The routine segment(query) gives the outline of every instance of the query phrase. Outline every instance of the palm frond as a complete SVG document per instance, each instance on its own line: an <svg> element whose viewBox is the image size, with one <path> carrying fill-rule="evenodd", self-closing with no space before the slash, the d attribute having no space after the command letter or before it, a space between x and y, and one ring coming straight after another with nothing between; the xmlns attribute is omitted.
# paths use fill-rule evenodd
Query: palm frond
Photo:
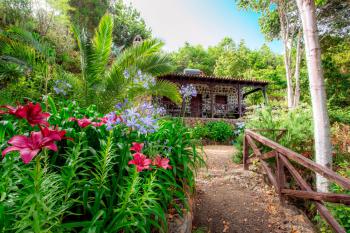
<svg viewBox="0 0 350 233"><path fill-rule="evenodd" d="M163 80L157 80L155 85L154 86L150 88L150 91L153 96L164 96L168 98L172 101L177 104L180 104L182 100L181 96L178 89L177 85L169 81Z"/></svg>
<svg viewBox="0 0 350 233"><path fill-rule="evenodd" d="M112 16L106 13L102 18L96 31L94 37L92 41L92 52L89 56L89 64L87 68L88 73L90 81L92 85L97 81L103 77L110 57L112 45L112 41L113 23Z"/></svg>
<svg viewBox="0 0 350 233"><path fill-rule="evenodd" d="M164 45L161 41L154 39L149 39L151 40L146 40L141 43L128 48L121 53L116 62L119 66L126 68L126 69L130 67L135 67L139 68L138 65L143 59L148 59L149 57L154 55L160 52L163 45Z"/></svg>
<svg viewBox="0 0 350 233"><path fill-rule="evenodd" d="M123 69L120 68L122 67L117 66L113 66L109 71L106 76L104 80L103 79L104 83L105 90L101 93L99 93L100 109L103 113L111 109L111 107L115 105L115 101L119 101L126 97L127 92L126 91L128 84L128 80L124 77L123 73Z"/></svg>
<svg viewBox="0 0 350 233"><path fill-rule="evenodd" d="M136 61L136 65L137 65L139 69L154 76L159 76L168 73L172 72L174 69L173 64L172 66L170 58L168 55L158 54L160 53L152 55L151 55L146 58L148 59L140 59Z"/></svg>

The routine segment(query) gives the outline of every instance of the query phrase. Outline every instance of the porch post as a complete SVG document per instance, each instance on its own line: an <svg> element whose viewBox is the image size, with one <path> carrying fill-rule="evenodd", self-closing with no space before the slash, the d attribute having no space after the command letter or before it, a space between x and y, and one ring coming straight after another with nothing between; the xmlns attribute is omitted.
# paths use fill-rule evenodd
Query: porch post
<svg viewBox="0 0 350 233"><path fill-rule="evenodd" d="M268 99L266 90L266 86L265 85L262 89L264 99L265 105L268 105Z"/></svg>
<svg viewBox="0 0 350 233"><path fill-rule="evenodd" d="M214 102L215 94L214 96L213 86L210 86L210 90L208 91L210 91L211 105L210 109L211 111L211 118L215 117L214 116Z"/></svg>
<svg viewBox="0 0 350 233"><path fill-rule="evenodd" d="M242 111L242 101L243 103L242 98L242 93L241 86L242 85L238 84L238 106L239 114L239 118L241 118L243 114Z"/></svg>

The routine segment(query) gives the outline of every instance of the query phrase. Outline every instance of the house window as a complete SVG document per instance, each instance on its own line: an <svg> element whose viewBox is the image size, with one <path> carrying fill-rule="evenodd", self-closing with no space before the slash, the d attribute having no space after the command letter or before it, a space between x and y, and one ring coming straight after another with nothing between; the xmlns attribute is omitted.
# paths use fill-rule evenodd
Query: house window
<svg viewBox="0 0 350 233"><path fill-rule="evenodd" d="M215 97L215 103L218 104L227 104L227 96L222 95L218 95L216 96Z"/></svg>

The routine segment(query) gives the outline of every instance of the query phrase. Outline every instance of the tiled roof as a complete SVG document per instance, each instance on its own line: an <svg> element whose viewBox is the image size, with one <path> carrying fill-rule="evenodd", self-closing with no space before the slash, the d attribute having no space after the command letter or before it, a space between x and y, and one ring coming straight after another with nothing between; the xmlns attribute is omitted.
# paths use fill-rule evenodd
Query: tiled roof
<svg viewBox="0 0 350 233"><path fill-rule="evenodd" d="M195 75L179 73L173 73L165 75L158 77L161 78L173 79L178 78L179 80L184 79L194 79L213 80L224 80L230 82L243 83L247 83L264 85L268 85L268 83L269 82L265 81L250 79L237 78L231 77L222 77L203 75Z"/></svg>

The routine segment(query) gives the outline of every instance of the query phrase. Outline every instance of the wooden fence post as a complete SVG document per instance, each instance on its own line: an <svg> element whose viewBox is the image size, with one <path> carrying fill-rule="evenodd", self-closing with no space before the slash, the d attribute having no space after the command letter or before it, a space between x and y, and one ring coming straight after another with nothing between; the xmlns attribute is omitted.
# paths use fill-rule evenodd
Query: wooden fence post
<svg viewBox="0 0 350 233"><path fill-rule="evenodd" d="M244 170L248 170L249 169L249 165L248 161L249 157L249 149L247 140L247 136L245 132L244 136L243 145L243 158Z"/></svg>
<svg viewBox="0 0 350 233"><path fill-rule="evenodd" d="M281 155L278 153L276 153L276 172L278 191L279 197L282 204L286 203L283 195L281 190L285 188L285 175L283 162L281 160Z"/></svg>

